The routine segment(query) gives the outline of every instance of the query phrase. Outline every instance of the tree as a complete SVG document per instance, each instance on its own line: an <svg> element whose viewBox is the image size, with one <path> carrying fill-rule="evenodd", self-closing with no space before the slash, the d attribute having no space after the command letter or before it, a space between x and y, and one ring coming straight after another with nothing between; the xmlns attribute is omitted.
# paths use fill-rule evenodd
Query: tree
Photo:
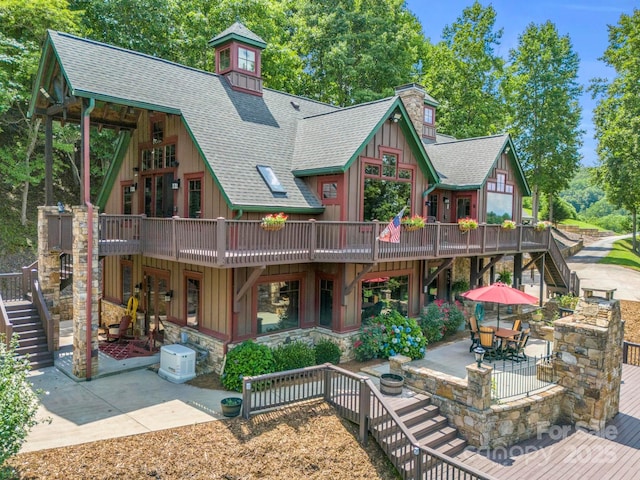
<svg viewBox="0 0 640 480"><path fill-rule="evenodd" d="M505 89L511 113L511 128L520 158L533 194L533 219L537 221L540 195L546 195L550 199L566 188L579 167L583 131L579 128L581 113L579 98L583 89L578 82L579 59L572 46L568 36L560 36L554 24L548 21L541 25L530 24L519 38L518 47L510 52L507 80ZM553 208L549 213L549 220L553 220Z"/></svg>
<svg viewBox="0 0 640 480"><path fill-rule="evenodd" d="M425 72L422 81L431 95L440 102L437 121L439 131L460 138L465 138L493 134L503 131L505 125L504 100L500 90L500 85L503 79L503 70L504 62L494 51L500 44L502 29L495 31L496 12L492 5L484 7L476 0L472 6L465 8L462 14L453 25L444 27L443 41L428 48L425 60Z"/></svg>
<svg viewBox="0 0 640 480"><path fill-rule="evenodd" d="M15 357L15 350L18 344L16 337L12 338L9 348L7 347L5 334L0 334L0 403L2 410L0 417L0 467L6 459L18 453L31 427L38 423L35 418L38 406L37 396L27 379L27 374L30 368L28 360ZM0 477L2 473L0 469Z"/></svg>
<svg viewBox="0 0 640 480"><path fill-rule="evenodd" d="M602 60L616 71L616 76L610 83L605 79L594 79L591 87L594 97L599 99L594 112L595 136L598 142L597 150L600 162L597 178L605 190L607 198L616 205L626 208L632 215L633 251L638 252L636 235L637 227L637 212L640 205L640 59L637 54L640 49L640 38L638 34L640 27L640 10L634 10L633 15L622 14L618 24L609 27L609 43Z"/></svg>

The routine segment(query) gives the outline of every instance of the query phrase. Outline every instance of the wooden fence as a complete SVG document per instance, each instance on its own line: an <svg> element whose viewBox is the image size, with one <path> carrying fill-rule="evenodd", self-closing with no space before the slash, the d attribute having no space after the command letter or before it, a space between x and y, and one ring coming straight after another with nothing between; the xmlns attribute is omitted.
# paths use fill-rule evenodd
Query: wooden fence
<svg viewBox="0 0 640 480"><path fill-rule="evenodd" d="M638 366L640 366L640 344L633 343L625 341L623 343L623 363Z"/></svg>

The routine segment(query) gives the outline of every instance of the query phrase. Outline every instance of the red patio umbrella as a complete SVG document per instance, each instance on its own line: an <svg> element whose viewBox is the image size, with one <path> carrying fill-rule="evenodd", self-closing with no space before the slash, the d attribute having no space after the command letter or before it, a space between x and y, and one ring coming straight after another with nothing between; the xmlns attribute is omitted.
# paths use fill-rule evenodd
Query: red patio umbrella
<svg viewBox="0 0 640 480"><path fill-rule="evenodd" d="M472 301L496 303L498 305L497 328L499 328L500 312L500 305L538 304L538 298L500 282L497 282L491 285L470 290L460 295Z"/></svg>

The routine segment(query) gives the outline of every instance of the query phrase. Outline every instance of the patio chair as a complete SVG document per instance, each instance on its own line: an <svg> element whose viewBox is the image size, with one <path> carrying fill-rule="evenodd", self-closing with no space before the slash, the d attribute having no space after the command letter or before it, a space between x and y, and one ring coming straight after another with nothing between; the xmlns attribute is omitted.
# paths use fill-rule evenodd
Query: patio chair
<svg viewBox="0 0 640 480"><path fill-rule="evenodd" d="M522 323L520 319L516 319L513 324L512 329L512 330L516 331L520 331L522 328Z"/></svg>
<svg viewBox="0 0 640 480"><path fill-rule="evenodd" d="M479 329L479 341L480 345L485 351L485 359L490 362L494 359L498 358L499 354L499 345L495 336L495 332L491 327L480 326Z"/></svg>
<svg viewBox="0 0 640 480"><path fill-rule="evenodd" d="M471 341L471 345L469 349L470 352L479 345L479 340L477 320L473 314L469 319L469 328Z"/></svg>
<svg viewBox="0 0 640 480"><path fill-rule="evenodd" d="M128 315L124 315L121 319L120 324L113 324L108 326L107 331L106 338L107 342L123 342L136 339L132 336L127 334L132 322L132 318ZM117 333L111 331L118 327Z"/></svg>
<svg viewBox="0 0 640 480"><path fill-rule="evenodd" d="M508 342L506 346L506 350L505 357L513 361L519 362L527 360L527 357L524 351L530 335L530 328L521 331L519 338L513 341Z"/></svg>

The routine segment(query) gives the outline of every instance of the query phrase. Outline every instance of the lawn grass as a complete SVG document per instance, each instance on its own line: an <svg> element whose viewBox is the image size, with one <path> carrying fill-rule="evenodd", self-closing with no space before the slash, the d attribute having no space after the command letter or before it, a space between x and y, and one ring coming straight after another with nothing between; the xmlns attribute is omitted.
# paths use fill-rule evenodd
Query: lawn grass
<svg viewBox="0 0 640 480"><path fill-rule="evenodd" d="M580 220L571 219L567 219L559 223L562 225L573 225L583 229L596 229L599 231L604 231L606 230L596 225L585 222Z"/></svg>
<svg viewBox="0 0 640 480"><path fill-rule="evenodd" d="M613 243L612 249L607 256L602 259L597 263L617 265L638 270L640 271L640 257L632 252L632 238L624 238Z"/></svg>

